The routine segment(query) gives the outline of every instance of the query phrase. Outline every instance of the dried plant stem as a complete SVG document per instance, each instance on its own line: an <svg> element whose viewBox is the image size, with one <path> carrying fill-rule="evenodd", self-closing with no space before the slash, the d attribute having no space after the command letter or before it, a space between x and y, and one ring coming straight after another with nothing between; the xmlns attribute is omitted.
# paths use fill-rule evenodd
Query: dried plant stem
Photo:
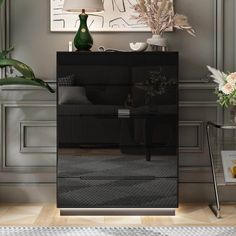
<svg viewBox="0 0 236 236"><path fill-rule="evenodd" d="M132 5L132 8L137 12L137 16L132 16L132 18L149 26L153 34L162 35L168 28L173 27L178 29L185 30L190 34L194 36L195 36L195 32L191 25L188 23L188 19L185 15L174 14L174 9L172 0L137 0L137 4Z"/></svg>

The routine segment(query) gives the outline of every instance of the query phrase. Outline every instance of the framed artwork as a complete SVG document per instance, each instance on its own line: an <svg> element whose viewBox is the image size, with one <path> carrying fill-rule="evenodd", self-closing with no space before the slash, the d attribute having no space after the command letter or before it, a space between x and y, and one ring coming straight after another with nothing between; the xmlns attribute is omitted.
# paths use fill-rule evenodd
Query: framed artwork
<svg viewBox="0 0 236 236"><path fill-rule="evenodd" d="M104 4L104 12L101 13L89 14L88 23L89 28L91 32L148 32L151 30L145 24L141 23L134 19L132 19L132 15L136 14L134 10L130 7L138 1L136 0L103 0ZM64 0L51 0L50 9L50 13L51 17L50 21L50 27L51 31L56 32L75 32L78 30L80 23L78 13L70 13L63 11Z"/></svg>

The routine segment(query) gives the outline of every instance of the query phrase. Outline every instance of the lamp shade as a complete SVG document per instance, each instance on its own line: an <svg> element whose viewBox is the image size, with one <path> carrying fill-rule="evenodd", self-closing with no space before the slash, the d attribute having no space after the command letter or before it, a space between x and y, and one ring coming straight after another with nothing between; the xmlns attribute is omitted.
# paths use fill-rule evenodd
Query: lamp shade
<svg viewBox="0 0 236 236"><path fill-rule="evenodd" d="M103 1L101 0L65 0L64 3L63 9L64 11L73 12L80 12L84 9L87 12L100 12L104 10L103 3Z"/></svg>

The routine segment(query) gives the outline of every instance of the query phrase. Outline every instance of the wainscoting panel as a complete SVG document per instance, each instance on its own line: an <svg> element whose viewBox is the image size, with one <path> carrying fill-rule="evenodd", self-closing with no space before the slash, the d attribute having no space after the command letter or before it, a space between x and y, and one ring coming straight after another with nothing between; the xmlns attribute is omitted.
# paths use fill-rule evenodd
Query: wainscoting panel
<svg viewBox="0 0 236 236"><path fill-rule="evenodd" d="M2 145L2 162L1 166L4 171L31 171L39 168L43 170L45 167L45 170L51 167L55 167L56 161L56 127L55 123L56 111L54 102L46 102L42 103L34 102L22 102L12 103L8 102L1 105L2 115L2 121L1 123L3 132Z"/></svg>
<svg viewBox="0 0 236 236"><path fill-rule="evenodd" d="M20 152L23 153L56 153L56 142L55 138L56 130L56 122L54 121L20 121Z"/></svg>
<svg viewBox="0 0 236 236"><path fill-rule="evenodd" d="M202 121L181 121L179 125L179 151L183 153L187 153L196 152L201 153L203 152L204 144L204 122Z"/></svg>
<svg viewBox="0 0 236 236"><path fill-rule="evenodd" d="M215 102L211 101L200 102L194 101L196 102L180 102L180 137L181 135L180 142L180 166L203 167L209 166L210 162L209 159L205 128L206 122L210 120L210 121L221 122L222 112L221 108Z"/></svg>

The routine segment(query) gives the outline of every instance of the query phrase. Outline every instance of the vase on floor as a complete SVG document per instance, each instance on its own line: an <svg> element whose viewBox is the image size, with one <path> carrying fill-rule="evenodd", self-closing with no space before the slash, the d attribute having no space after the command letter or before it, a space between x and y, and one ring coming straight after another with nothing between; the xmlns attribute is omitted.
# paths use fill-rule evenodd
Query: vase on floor
<svg viewBox="0 0 236 236"><path fill-rule="evenodd" d="M152 38L147 39L147 43L152 47L152 50L157 51L166 51L168 46L168 40L164 37L160 35L155 35L155 33L152 37Z"/></svg>

